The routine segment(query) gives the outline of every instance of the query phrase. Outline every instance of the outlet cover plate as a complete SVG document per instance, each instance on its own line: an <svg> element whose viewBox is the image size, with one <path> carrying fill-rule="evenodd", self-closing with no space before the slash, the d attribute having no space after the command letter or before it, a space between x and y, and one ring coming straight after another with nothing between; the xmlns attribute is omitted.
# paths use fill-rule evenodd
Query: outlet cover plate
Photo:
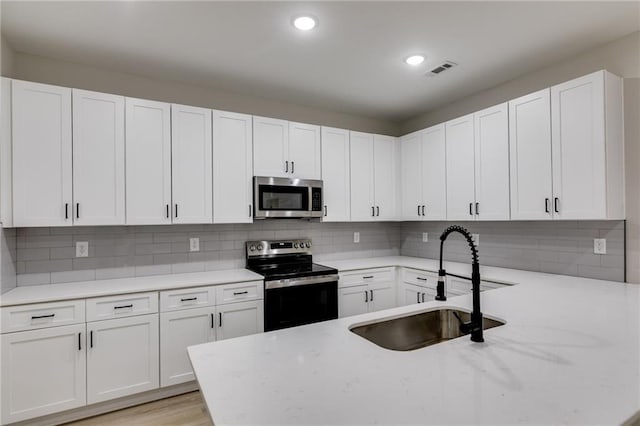
<svg viewBox="0 0 640 426"><path fill-rule="evenodd" d="M86 241L77 241L76 244L76 257L88 257L88 253L89 243Z"/></svg>
<svg viewBox="0 0 640 426"><path fill-rule="evenodd" d="M199 238L190 238L189 241L189 247L191 252L198 252L200 249L199 242Z"/></svg>
<svg viewBox="0 0 640 426"><path fill-rule="evenodd" d="M594 240L594 254L606 254L606 239L602 238L603 239L597 238L595 239Z"/></svg>
<svg viewBox="0 0 640 426"><path fill-rule="evenodd" d="M423 232L422 235L422 242L428 242L428 234L427 232Z"/></svg>
<svg viewBox="0 0 640 426"><path fill-rule="evenodd" d="M477 233L473 234L472 233L472 238L476 246L479 247L479 234Z"/></svg>
<svg viewBox="0 0 640 426"><path fill-rule="evenodd" d="M360 233L358 232L354 232L353 237L353 242L355 243L359 243L360 241Z"/></svg>

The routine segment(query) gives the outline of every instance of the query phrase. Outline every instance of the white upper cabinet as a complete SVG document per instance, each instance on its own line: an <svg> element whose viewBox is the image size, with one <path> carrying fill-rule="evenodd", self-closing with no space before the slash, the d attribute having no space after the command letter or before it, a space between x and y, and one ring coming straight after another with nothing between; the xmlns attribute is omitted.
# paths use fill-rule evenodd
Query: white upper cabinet
<svg viewBox="0 0 640 426"><path fill-rule="evenodd" d="M351 182L350 186L351 202L351 221L371 221L375 220L374 182L374 162L373 158L374 154L374 138L372 134L350 131L350 162Z"/></svg>
<svg viewBox="0 0 640 426"><path fill-rule="evenodd" d="M349 131L327 127L322 127L321 133L322 147L322 166L324 209L323 221L328 222L343 222L350 221L350 152Z"/></svg>
<svg viewBox="0 0 640 426"><path fill-rule="evenodd" d="M475 220L475 187L474 182L475 178L474 163L474 114L469 115L450 121L446 123L446 158L447 194L447 220Z"/></svg>
<svg viewBox="0 0 640 426"><path fill-rule="evenodd" d="M508 121L508 105L505 103L474 113L475 145L475 201L474 212L478 220L509 220L510 216L509 179L509 144Z"/></svg>
<svg viewBox="0 0 640 426"><path fill-rule="evenodd" d="M173 212L173 223L212 223L212 131L211 110L207 109L173 104L171 108L171 165Z"/></svg>
<svg viewBox="0 0 640 426"><path fill-rule="evenodd" d="M551 124L553 185L553 215L559 219L624 219L623 108L622 79L604 70L551 87Z"/></svg>
<svg viewBox="0 0 640 426"><path fill-rule="evenodd" d="M252 178L253 174L252 151L253 142L252 137L252 117L248 115L221 111L213 111L213 223L249 223L253 221L252 200Z"/></svg>
<svg viewBox="0 0 640 426"><path fill-rule="evenodd" d="M445 127L443 123L429 128L409 134L401 138L401 153L402 209L401 213L403 220L446 220L446 179L445 156Z"/></svg>
<svg viewBox="0 0 640 426"><path fill-rule="evenodd" d="M269 118L253 116L253 154L254 176L279 177L287 177L291 176L291 168L288 157L289 125L288 121Z"/></svg>
<svg viewBox="0 0 640 426"><path fill-rule="evenodd" d="M125 156L124 97L75 89L73 89L73 221L75 225L125 225Z"/></svg>
<svg viewBox="0 0 640 426"><path fill-rule="evenodd" d="M321 138L319 126L300 123L289 122L289 139L288 156L290 164L291 177L302 179L321 179Z"/></svg>
<svg viewBox="0 0 640 426"><path fill-rule="evenodd" d="M72 157L71 112L71 89L48 85L13 80L12 85L12 140L13 162L13 204L14 226L68 226L72 224Z"/></svg>
<svg viewBox="0 0 640 426"><path fill-rule="evenodd" d="M289 122L284 120L261 117L253 117L253 142L254 176L287 177L303 179L321 179L321 161L320 126Z"/></svg>
<svg viewBox="0 0 640 426"><path fill-rule="evenodd" d="M171 224L171 132L170 105L165 103L138 99L126 98L126 209L127 225Z"/></svg>
<svg viewBox="0 0 640 426"><path fill-rule="evenodd" d="M374 135L374 197L376 212L376 220L391 220L396 219L396 206L397 202L396 195L396 158L397 140L393 137L378 135Z"/></svg>
<svg viewBox="0 0 640 426"><path fill-rule="evenodd" d="M518 98L509 102L509 136L511 203L511 218L515 220L543 220L552 218L551 208L552 198L551 141L550 89L546 89Z"/></svg>
<svg viewBox="0 0 640 426"><path fill-rule="evenodd" d="M0 220L2 227L13 227L12 179L11 128L11 79L0 77L0 178Z"/></svg>

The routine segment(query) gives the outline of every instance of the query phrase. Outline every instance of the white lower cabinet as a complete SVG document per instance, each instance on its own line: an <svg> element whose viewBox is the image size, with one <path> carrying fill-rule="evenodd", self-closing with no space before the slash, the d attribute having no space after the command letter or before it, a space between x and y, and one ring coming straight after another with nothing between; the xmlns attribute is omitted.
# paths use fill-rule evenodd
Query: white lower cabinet
<svg viewBox="0 0 640 426"><path fill-rule="evenodd" d="M158 314L151 314L93 322L87 324L88 343L87 356L87 402L91 404L158 388L159 384L159 333Z"/></svg>
<svg viewBox="0 0 640 426"><path fill-rule="evenodd" d="M85 323L78 324L5 334L1 336L2 353L1 376L2 406L2 425L75 408L86 405L86 364Z"/></svg>
<svg viewBox="0 0 640 426"><path fill-rule="evenodd" d="M394 268L381 268L376 269L349 271L340 275L338 296L339 304L339 317L344 317L396 307L396 294L395 273Z"/></svg>
<svg viewBox="0 0 640 426"><path fill-rule="evenodd" d="M164 387L194 380L195 378L187 353L186 348L190 346L215 341L215 310L213 306L204 308L186 309L178 311L160 313L160 351L161 355L160 364L160 385Z"/></svg>
<svg viewBox="0 0 640 426"><path fill-rule="evenodd" d="M221 340L253 334L259 333L264 331L264 309L262 300L255 300L257 301L242 302L226 304L217 306L218 326L216 333L217 340Z"/></svg>
<svg viewBox="0 0 640 426"><path fill-rule="evenodd" d="M398 305L401 306L429 302L434 300L436 293L437 279L437 275L433 273L407 268L402 268L402 280L398 286Z"/></svg>

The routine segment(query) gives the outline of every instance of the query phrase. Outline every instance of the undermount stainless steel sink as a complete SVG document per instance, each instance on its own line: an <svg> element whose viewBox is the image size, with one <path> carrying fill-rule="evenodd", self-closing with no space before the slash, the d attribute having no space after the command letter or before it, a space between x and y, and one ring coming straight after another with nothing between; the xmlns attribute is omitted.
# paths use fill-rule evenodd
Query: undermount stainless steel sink
<svg viewBox="0 0 640 426"><path fill-rule="evenodd" d="M401 351L409 351L436 344L448 340L463 336L459 329L460 323L470 321L470 312L445 308L402 317L365 324L352 327L350 331L368 340L377 345L387 349ZM504 325L504 322L484 317L483 324L484 330Z"/></svg>

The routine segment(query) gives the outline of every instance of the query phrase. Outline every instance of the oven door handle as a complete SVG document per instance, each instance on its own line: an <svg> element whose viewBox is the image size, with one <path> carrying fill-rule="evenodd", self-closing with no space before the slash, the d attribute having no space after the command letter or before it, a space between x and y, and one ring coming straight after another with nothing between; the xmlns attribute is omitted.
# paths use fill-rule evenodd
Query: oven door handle
<svg viewBox="0 0 640 426"><path fill-rule="evenodd" d="M276 280L270 281L265 281L265 289L267 290L271 289L289 287L316 284L336 282L338 281L338 274L330 274L328 275L316 276L295 278L291 279Z"/></svg>

